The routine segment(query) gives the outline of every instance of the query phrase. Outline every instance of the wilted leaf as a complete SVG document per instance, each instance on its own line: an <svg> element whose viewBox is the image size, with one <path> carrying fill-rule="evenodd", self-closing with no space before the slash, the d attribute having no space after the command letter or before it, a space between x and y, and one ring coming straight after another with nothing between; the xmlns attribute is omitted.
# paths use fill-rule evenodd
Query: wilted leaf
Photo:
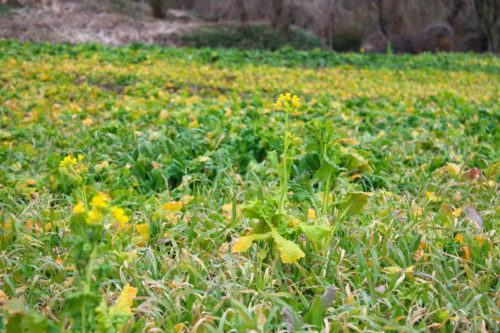
<svg viewBox="0 0 500 333"><path fill-rule="evenodd" d="M162 207L163 210L171 212L177 212L181 210L183 206L183 203L180 201L176 201L178 202L171 202L165 203Z"/></svg>
<svg viewBox="0 0 500 333"><path fill-rule="evenodd" d="M280 314L281 314L281 317L285 324L285 326L288 332L292 332L297 329L301 326L298 322L300 321L299 316L298 314L287 308L283 308L283 309Z"/></svg>
<svg viewBox="0 0 500 333"><path fill-rule="evenodd" d="M461 169L459 165L454 163L447 163L447 165L445 167L449 174L455 176L459 175L460 173L460 169Z"/></svg>
<svg viewBox="0 0 500 333"><path fill-rule="evenodd" d="M0 307L4 305L9 299L8 297L2 289L0 289Z"/></svg>
<svg viewBox="0 0 500 333"><path fill-rule="evenodd" d="M396 266L389 266L391 267L387 267L383 268L384 271L390 274L395 274L400 272L403 270L400 267Z"/></svg>
<svg viewBox="0 0 500 333"><path fill-rule="evenodd" d="M246 236L243 236L238 239L233 246L232 251L232 253L242 252L246 252L252 245L254 241L267 239L271 237L271 233L267 233L265 234L254 234Z"/></svg>
<svg viewBox="0 0 500 333"><path fill-rule="evenodd" d="M360 155L356 153L350 152L346 153L347 158L344 164L347 169L352 170L359 170L364 172L369 173L373 172L373 170L367 161Z"/></svg>
<svg viewBox="0 0 500 333"><path fill-rule="evenodd" d="M482 230L484 230L484 223L477 210L473 207L467 207L462 210L465 212L466 216L470 221L474 222L475 225Z"/></svg>
<svg viewBox="0 0 500 333"><path fill-rule="evenodd" d="M463 177L468 180L473 181L473 182L478 180L481 174L481 170L478 168L473 168L463 173Z"/></svg>
<svg viewBox="0 0 500 333"><path fill-rule="evenodd" d="M284 263L295 263L299 259L305 257L305 254L300 248L297 244L282 237L277 231L273 231L272 236L275 242L281 258Z"/></svg>
<svg viewBox="0 0 500 333"><path fill-rule="evenodd" d="M336 292L338 288L334 285L330 285L332 286L327 287L325 291L321 297L320 298L322 304L324 308L325 308L331 305L335 299L336 295Z"/></svg>
<svg viewBox="0 0 500 333"><path fill-rule="evenodd" d="M339 143L343 144L354 145L358 145L360 142L357 140L353 138L344 138L340 140Z"/></svg>
<svg viewBox="0 0 500 333"><path fill-rule="evenodd" d="M123 289L115 305L110 308L110 314L112 315L120 313L127 315L131 315L132 313L131 308L133 303L133 299L137 296L137 288L131 287L128 283Z"/></svg>
<svg viewBox="0 0 500 333"><path fill-rule="evenodd" d="M186 326L184 323L181 323L174 325L174 329L176 333L182 332L183 330Z"/></svg>
<svg viewBox="0 0 500 333"><path fill-rule="evenodd" d="M5 303L5 309L11 314L24 312L26 308L26 303L24 298L20 297L18 298L13 298L9 300Z"/></svg>

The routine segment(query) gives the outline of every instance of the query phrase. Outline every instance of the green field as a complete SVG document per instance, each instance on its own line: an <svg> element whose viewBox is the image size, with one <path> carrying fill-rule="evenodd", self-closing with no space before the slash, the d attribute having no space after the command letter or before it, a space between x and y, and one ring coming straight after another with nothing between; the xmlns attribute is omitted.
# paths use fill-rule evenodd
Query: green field
<svg viewBox="0 0 500 333"><path fill-rule="evenodd" d="M0 329L12 332L295 332L498 332L500 324L499 279L500 57L466 54L376 55L283 50L275 52L198 49L169 49L138 45L116 48L93 45L50 45L0 41Z"/></svg>

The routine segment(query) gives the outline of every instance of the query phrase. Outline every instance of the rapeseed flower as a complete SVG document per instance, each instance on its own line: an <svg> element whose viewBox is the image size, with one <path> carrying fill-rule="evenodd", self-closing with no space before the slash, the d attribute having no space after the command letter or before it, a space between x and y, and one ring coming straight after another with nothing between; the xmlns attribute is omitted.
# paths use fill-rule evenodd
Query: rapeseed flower
<svg viewBox="0 0 500 333"><path fill-rule="evenodd" d="M109 197L103 193L99 193L91 199L90 206L94 207L95 208L106 208L108 205Z"/></svg>
<svg viewBox="0 0 500 333"><path fill-rule="evenodd" d="M76 214L80 214L85 212L85 208L82 202L80 200L75 206L73 209L73 213Z"/></svg>
<svg viewBox="0 0 500 333"><path fill-rule="evenodd" d="M59 167L64 168L68 168L73 166L77 164L77 159L73 157L70 155L68 155L60 162Z"/></svg>
<svg viewBox="0 0 500 333"><path fill-rule="evenodd" d="M276 107L281 107L287 105L297 108L300 107L300 98L299 98L295 95L292 96L289 92L285 94L280 94L275 104Z"/></svg>
<svg viewBox="0 0 500 333"><path fill-rule="evenodd" d="M111 213L114 219L119 223L120 227L125 227L126 224L129 220L129 218L125 213L124 209L114 206L112 207L111 208Z"/></svg>
<svg viewBox="0 0 500 333"><path fill-rule="evenodd" d="M103 220L103 215L101 211L96 209L94 209L88 212L86 222L89 224L95 224Z"/></svg>

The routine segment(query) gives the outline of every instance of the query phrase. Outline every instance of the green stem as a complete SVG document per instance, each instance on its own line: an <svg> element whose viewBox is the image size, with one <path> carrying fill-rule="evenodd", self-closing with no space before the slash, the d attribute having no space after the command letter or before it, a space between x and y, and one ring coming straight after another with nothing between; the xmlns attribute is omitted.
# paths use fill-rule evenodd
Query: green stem
<svg viewBox="0 0 500 333"><path fill-rule="evenodd" d="M284 152L282 160L282 177L283 177L280 190L279 209L280 214L284 214L284 206L286 195L288 183L288 172L287 168L288 152L288 139L289 119L290 107L287 107L286 111L285 120L284 146Z"/></svg>
<svg viewBox="0 0 500 333"><path fill-rule="evenodd" d="M328 206L328 202L330 191L331 174L329 174L326 182L324 190L323 207L323 216L326 217L327 215Z"/></svg>
<svg viewBox="0 0 500 333"><path fill-rule="evenodd" d="M95 245L92 250L91 254L89 258L89 262L87 266L83 291L84 291L83 295L84 299L82 300L81 309L82 332L85 333L86 331L86 322L85 299L86 295L90 293L91 277L95 256L96 256L97 248Z"/></svg>

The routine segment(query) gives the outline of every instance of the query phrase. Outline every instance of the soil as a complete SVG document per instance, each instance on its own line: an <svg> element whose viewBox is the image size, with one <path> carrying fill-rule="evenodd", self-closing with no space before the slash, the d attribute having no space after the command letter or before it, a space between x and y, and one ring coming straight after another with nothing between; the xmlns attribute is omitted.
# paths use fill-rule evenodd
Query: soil
<svg viewBox="0 0 500 333"><path fill-rule="evenodd" d="M126 45L133 43L155 44L165 46L179 46L183 35L204 24L194 16L187 12L178 10L169 10L166 19L156 19L151 15L149 6L143 1L134 2L122 0L90 0L82 1L48 0L34 5L27 5L19 7L3 6L0 12L0 39L15 39L33 42L66 43L99 43L112 46Z"/></svg>

